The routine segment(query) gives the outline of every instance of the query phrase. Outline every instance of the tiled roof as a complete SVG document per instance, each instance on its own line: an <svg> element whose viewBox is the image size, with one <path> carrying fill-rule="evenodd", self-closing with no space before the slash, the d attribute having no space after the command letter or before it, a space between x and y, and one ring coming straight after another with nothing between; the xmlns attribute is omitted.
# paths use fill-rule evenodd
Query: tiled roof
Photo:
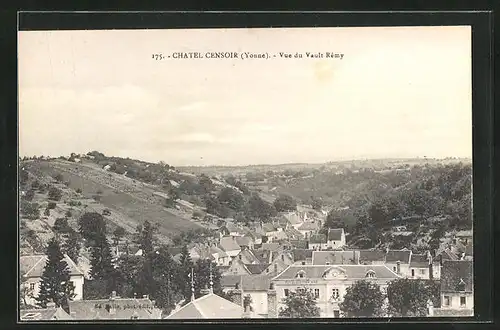
<svg viewBox="0 0 500 330"><path fill-rule="evenodd" d="M316 222L308 222L310 221L302 223L298 229L300 231L312 230L312 231L320 229L319 228L319 224Z"/></svg>
<svg viewBox="0 0 500 330"><path fill-rule="evenodd" d="M441 272L441 292L456 292L463 291L460 284L463 284L463 289L467 292L472 292L473 288L473 266L472 261L468 260L445 260L443 264Z"/></svg>
<svg viewBox="0 0 500 330"><path fill-rule="evenodd" d="M312 235L310 238L309 243L317 244L320 243L327 243L327 240L326 235L322 234L318 234L316 235Z"/></svg>
<svg viewBox="0 0 500 330"><path fill-rule="evenodd" d="M279 251L281 248L280 244L276 243L262 243L261 249L264 250L266 250L274 252Z"/></svg>
<svg viewBox="0 0 500 330"><path fill-rule="evenodd" d="M359 263L362 264L370 264L370 263L379 261L380 262L384 262L385 260L385 252L378 250L359 250Z"/></svg>
<svg viewBox="0 0 500 330"><path fill-rule="evenodd" d="M260 274L270 265L268 264L244 264L245 268L251 273L249 274Z"/></svg>
<svg viewBox="0 0 500 330"><path fill-rule="evenodd" d="M329 265L327 264L333 265L354 264L358 264L359 260L359 253L356 251L314 251L312 254L312 261L313 265Z"/></svg>
<svg viewBox="0 0 500 330"><path fill-rule="evenodd" d="M283 216L290 224L294 225L299 224L303 222L299 215L295 212L291 212L283 214Z"/></svg>
<svg viewBox="0 0 500 330"><path fill-rule="evenodd" d="M278 240L287 240L288 238L288 236L285 231L278 231L275 236L275 239Z"/></svg>
<svg viewBox="0 0 500 330"><path fill-rule="evenodd" d="M231 237L222 237L219 244L220 248L226 252L230 251L239 250L240 250L240 246L237 243L235 238Z"/></svg>
<svg viewBox="0 0 500 330"><path fill-rule="evenodd" d="M429 265L429 260L427 259L427 255L423 254L412 254L411 258L410 267L419 267L417 268L428 267Z"/></svg>
<svg viewBox="0 0 500 330"><path fill-rule="evenodd" d="M307 249L308 247L308 241L306 240L290 240L290 243L294 248L299 249Z"/></svg>
<svg viewBox="0 0 500 330"><path fill-rule="evenodd" d="M147 298L133 299L135 298L117 298L115 299L83 300L71 301L69 302L70 314L74 319L81 320L110 319L130 319L135 316L139 319L157 319L161 317L161 313L158 309L154 308L152 301Z"/></svg>
<svg viewBox="0 0 500 330"><path fill-rule="evenodd" d="M205 295L188 303L177 311L167 317L167 319L222 319L241 318L243 313L242 307L217 295L210 293L212 294Z"/></svg>
<svg viewBox="0 0 500 330"><path fill-rule="evenodd" d="M458 256L447 248L445 249L439 249L436 253L436 258L438 258L438 260L457 260L458 258Z"/></svg>
<svg viewBox="0 0 500 330"><path fill-rule="evenodd" d="M260 261L254 254L251 250L245 249L241 251L240 251L239 255L240 255L245 258L248 262L249 263L260 263Z"/></svg>
<svg viewBox="0 0 500 330"><path fill-rule="evenodd" d="M398 261L403 264L409 264L410 260L411 251L409 250L390 250L386 253L386 257L385 262L388 263L395 263Z"/></svg>
<svg viewBox="0 0 500 330"><path fill-rule="evenodd" d="M256 257L259 262L259 263L263 263L266 264L273 260L273 255L272 257L273 252L268 250L260 249L258 250L252 250L252 254Z"/></svg>
<svg viewBox="0 0 500 330"><path fill-rule="evenodd" d="M276 277L272 280L291 279L296 278L297 272L304 271L305 278L316 279L322 278L328 271L338 271L347 275L347 278L354 279L364 279L369 271L374 271L376 278L393 279L400 278L397 274L384 265L339 265L335 266L315 265L291 265Z"/></svg>
<svg viewBox="0 0 500 330"><path fill-rule="evenodd" d="M230 233L233 232L240 233L244 233L244 230L240 227L232 223L228 222L227 222L225 226Z"/></svg>
<svg viewBox="0 0 500 330"><path fill-rule="evenodd" d="M262 227L263 231L267 233L268 232L272 232L277 231L277 230L276 226L271 223L264 223Z"/></svg>
<svg viewBox="0 0 500 330"><path fill-rule="evenodd" d="M60 307L54 307L52 308L38 309L20 310L20 321L31 321L52 320L72 320L73 318L68 314Z"/></svg>
<svg viewBox="0 0 500 330"><path fill-rule="evenodd" d="M329 229L328 232L328 241L336 240L337 241L341 240L342 235L343 231L342 227L341 229Z"/></svg>
<svg viewBox="0 0 500 330"><path fill-rule="evenodd" d="M250 246L251 244L251 239L248 237L235 237L236 241L236 242L240 247L243 246Z"/></svg>
<svg viewBox="0 0 500 330"><path fill-rule="evenodd" d="M47 257L44 255L34 255L30 256L20 256L20 272L24 274L25 277L41 277L47 261ZM71 259L66 255L64 255L64 260L68 265L70 275L84 275L83 273Z"/></svg>
<svg viewBox="0 0 500 330"><path fill-rule="evenodd" d="M236 283L239 283L239 288L245 291L265 291L269 289L270 283L271 278L266 275L227 275L221 277L221 286L225 288L235 288Z"/></svg>
<svg viewBox="0 0 500 330"><path fill-rule="evenodd" d="M313 250L307 249L296 249L291 251L294 259L294 262L301 261L306 261L307 259L311 259L312 257Z"/></svg>
<svg viewBox="0 0 500 330"><path fill-rule="evenodd" d="M301 240L303 236L302 235L299 231L292 227L288 227L290 228L285 229L285 232L290 240Z"/></svg>

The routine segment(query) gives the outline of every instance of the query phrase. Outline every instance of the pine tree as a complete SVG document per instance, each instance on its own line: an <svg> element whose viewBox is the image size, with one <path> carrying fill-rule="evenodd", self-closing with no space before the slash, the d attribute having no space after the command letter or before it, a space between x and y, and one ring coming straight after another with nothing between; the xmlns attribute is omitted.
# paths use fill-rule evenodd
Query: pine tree
<svg viewBox="0 0 500 330"><path fill-rule="evenodd" d="M80 241L80 237L78 233L72 230L69 234L64 243L62 247L63 252L69 256L75 263L78 263L78 259L80 254L80 248L81 246Z"/></svg>
<svg viewBox="0 0 500 330"><path fill-rule="evenodd" d="M174 280L177 272L178 271L177 266L166 246L162 246L155 252L153 259L153 264L154 290L151 296L153 297L156 302L157 307L161 308L168 313L175 307L175 303L179 290Z"/></svg>
<svg viewBox="0 0 500 330"><path fill-rule="evenodd" d="M115 270L112 261L111 247L108 241L104 235L100 235L95 237L95 245L91 249L91 266L90 275L93 280L107 281L107 292L103 292L103 297L108 295L115 287Z"/></svg>
<svg viewBox="0 0 500 330"><path fill-rule="evenodd" d="M191 281L190 277L192 269L194 266L187 247L188 246L184 245L181 251L180 264L178 272L176 278L176 283L185 300L189 301L191 297Z"/></svg>
<svg viewBox="0 0 500 330"><path fill-rule="evenodd" d="M70 279L69 269L67 264L61 251L60 246L57 240L54 238L49 241L46 252L47 260L41 279L39 295L36 299L39 306L43 308L47 308L47 303L54 302L58 307L66 305L68 300L71 300L74 296L73 292L74 287Z"/></svg>

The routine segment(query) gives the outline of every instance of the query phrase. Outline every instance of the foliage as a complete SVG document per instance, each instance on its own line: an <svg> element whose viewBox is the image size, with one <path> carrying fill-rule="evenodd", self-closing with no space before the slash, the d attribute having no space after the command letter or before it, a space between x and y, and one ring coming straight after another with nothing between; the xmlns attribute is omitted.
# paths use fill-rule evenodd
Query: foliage
<svg viewBox="0 0 500 330"><path fill-rule="evenodd" d="M54 178L57 182L63 182L64 178L62 174L59 173L55 175Z"/></svg>
<svg viewBox="0 0 500 330"><path fill-rule="evenodd" d="M33 220L37 219L40 217L40 213L39 206L37 203L28 202L28 201L21 200L21 208L20 210L22 215L27 218Z"/></svg>
<svg viewBox="0 0 500 330"><path fill-rule="evenodd" d="M46 216L50 216L50 209L48 208L47 207L44 211L44 215Z"/></svg>
<svg viewBox="0 0 500 330"><path fill-rule="evenodd" d="M53 228L54 231L60 233L68 233L73 231L71 227L69 226L67 218L57 218L54 223Z"/></svg>
<svg viewBox="0 0 500 330"><path fill-rule="evenodd" d="M189 301L192 293L191 288L191 282L186 280L191 277L191 272L194 265L191 258L186 244L182 247L181 254L179 264L180 264L178 269L176 278L175 282L180 292L183 296L185 300Z"/></svg>
<svg viewBox="0 0 500 330"><path fill-rule="evenodd" d="M252 194L248 201L246 206L245 213L246 217L250 220L257 221L266 221L273 217L277 215L277 212L275 208L272 204L268 203L261 198L258 194Z"/></svg>
<svg viewBox="0 0 500 330"><path fill-rule="evenodd" d="M379 285L366 281L362 280L356 282L351 286L347 288L343 302L339 304L340 309L346 317L376 317L383 316L384 312L382 307L384 302L384 296L380 289Z"/></svg>
<svg viewBox="0 0 500 330"><path fill-rule="evenodd" d="M387 294L389 306L389 314L393 316L405 317L416 316L427 316L428 312L427 305L429 299L434 300L436 295L436 285L425 280L408 279L404 278L391 281L387 289Z"/></svg>
<svg viewBox="0 0 500 330"><path fill-rule="evenodd" d="M212 275L212 279L213 283L212 287L214 293L218 294L218 293L222 292L221 284L220 283L221 275L215 263L209 260L199 259L194 265L195 283L195 298L202 296L201 290L206 288L210 288L210 272Z"/></svg>
<svg viewBox="0 0 500 330"><path fill-rule="evenodd" d="M50 200L58 201L61 199L62 195L62 190L56 187L50 187L49 191L48 192L48 196Z"/></svg>
<svg viewBox="0 0 500 330"><path fill-rule="evenodd" d="M242 194L234 189L226 187L221 190L217 197L218 202L223 206L232 210L237 211L241 211L244 205L244 198Z"/></svg>
<svg viewBox="0 0 500 330"><path fill-rule="evenodd" d="M280 309L279 313L279 317L288 318L312 318L320 316L320 310L318 306L317 308L316 301L313 295L312 290L304 288L299 289L295 292L291 290L288 295L283 302L286 307Z"/></svg>
<svg viewBox="0 0 500 330"><path fill-rule="evenodd" d="M297 203L293 198L292 196L285 194L280 194L278 198L273 202L274 206L278 212L293 211L297 209Z"/></svg>
<svg viewBox="0 0 500 330"><path fill-rule="evenodd" d="M76 191L76 193L81 194L82 193L82 189L81 188L77 188Z"/></svg>
<svg viewBox="0 0 500 330"><path fill-rule="evenodd" d="M125 235L126 233L124 228L120 226L118 226L113 232L113 240L115 245L117 245L120 241Z"/></svg>
<svg viewBox="0 0 500 330"><path fill-rule="evenodd" d="M45 309L48 302L54 302L58 306L62 307L67 306L67 301L72 299L74 296L74 287L70 279L69 269L60 248L59 244L55 238L52 238L48 243L46 254L48 259L44 268L41 279L39 295L36 299L39 306Z"/></svg>
<svg viewBox="0 0 500 330"><path fill-rule="evenodd" d="M30 189L26 191L23 197L24 200L28 201L32 201L35 195L35 193L34 189Z"/></svg>
<svg viewBox="0 0 500 330"><path fill-rule="evenodd" d="M48 202L47 209L52 210L50 209L55 209L57 205L55 202Z"/></svg>
<svg viewBox="0 0 500 330"><path fill-rule="evenodd" d="M71 230L66 231L69 233L62 247L62 249L63 253L67 254L75 263L78 263L78 259L80 254L80 246L81 248L80 239L80 235L75 231L71 229Z"/></svg>
<svg viewBox="0 0 500 330"><path fill-rule="evenodd" d="M105 238L106 228L105 222L102 215L96 212L87 212L82 215L78 221L80 233L82 237L86 240L87 246L94 246L96 241L104 236Z"/></svg>
<svg viewBox="0 0 500 330"><path fill-rule="evenodd" d="M320 211L322 209L323 203L320 199L314 198L312 201L312 208L317 211Z"/></svg>

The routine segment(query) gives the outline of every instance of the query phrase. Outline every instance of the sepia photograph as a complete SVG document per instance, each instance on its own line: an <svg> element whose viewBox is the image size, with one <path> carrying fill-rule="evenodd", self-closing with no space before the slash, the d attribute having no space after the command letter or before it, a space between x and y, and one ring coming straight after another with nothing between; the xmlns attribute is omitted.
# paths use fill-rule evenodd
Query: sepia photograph
<svg viewBox="0 0 500 330"><path fill-rule="evenodd" d="M332 319L434 317L467 317L474 316L472 189L472 97L471 26L396 26L390 27L228 28L18 31L19 264L18 315L20 322L48 321L264 319Z"/></svg>

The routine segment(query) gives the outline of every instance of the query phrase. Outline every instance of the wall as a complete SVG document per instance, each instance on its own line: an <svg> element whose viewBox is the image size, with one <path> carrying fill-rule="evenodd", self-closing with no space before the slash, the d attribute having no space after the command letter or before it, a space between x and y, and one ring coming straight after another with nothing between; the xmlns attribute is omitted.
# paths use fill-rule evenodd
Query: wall
<svg viewBox="0 0 500 330"><path fill-rule="evenodd" d="M401 263L400 266L400 271L401 275L407 277L411 277L411 274L409 264L405 264ZM395 269L397 269L397 264L395 263L386 263L385 265L391 270L396 272Z"/></svg>
<svg viewBox="0 0 500 330"><path fill-rule="evenodd" d="M255 314L268 314L268 301L267 290L265 291L245 291L243 292L243 296L250 295L251 299L252 299L252 303L251 305L253 309Z"/></svg>
<svg viewBox="0 0 500 330"><path fill-rule="evenodd" d="M472 293L462 293L454 292L450 293L444 292L446 293L441 293L441 308L444 309L473 309L474 307L474 298ZM460 302L460 297L466 297L466 305L461 307ZM448 306L445 305L445 296L451 297L450 298L450 305Z"/></svg>
<svg viewBox="0 0 500 330"><path fill-rule="evenodd" d="M70 279L70 281L72 281L75 288L74 293L77 295L72 299L75 300L82 300L83 298L83 291L84 277L82 276L71 276Z"/></svg>
<svg viewBox="0 0 500 330"><path fill-rule="evenodd" d="M70 279L75 287L74 291L75 295L74 300L83 300L83 291L84 277L81 275L77 276L71 276ZM30 286L31 283L34 283L34 289L32 292L32 297L26 297L27 304L32 305L36 305L36 297L38 296L40 288L40 284L41 278L29 278L24 285Z"/></svg>

